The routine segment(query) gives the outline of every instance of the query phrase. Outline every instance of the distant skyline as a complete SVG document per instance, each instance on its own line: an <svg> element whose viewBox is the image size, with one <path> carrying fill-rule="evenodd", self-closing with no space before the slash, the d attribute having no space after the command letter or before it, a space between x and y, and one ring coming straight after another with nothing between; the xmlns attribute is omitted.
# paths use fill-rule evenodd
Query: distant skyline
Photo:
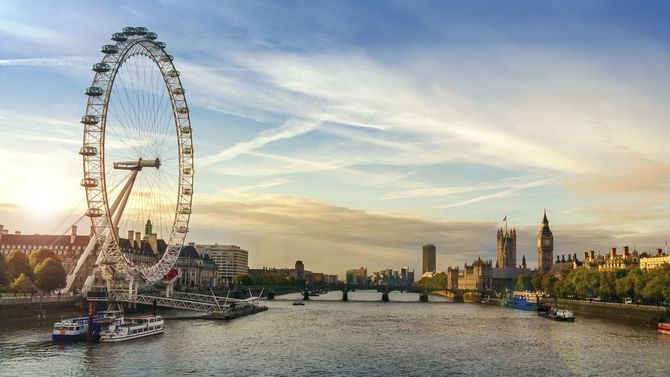
<svg viewBox="0 0 670 377"><path fill-rule="evenodd" d="M495 259L496 231L505 215L517 232L517 265L524 254L530 267L537 266L536 236L545 207L555 239L554 256L626 246L643 251L665 246L670 237L670 164L667 157L670 138L670 3L658 1L530 1L481 2L433 1L191 2L164 0L151 2L3 1L0 5L0 154L4 172L0 182L0 225L27 233L62 233L84 210L84 191L80 186L82 163L77 151L82 139L81 115L86 111L84 91L93 77L90 66L101 59L100 47L125 26L144 26L159 34L180 71L191 111L196 165L194 208L187 242L236 244L249 251L249 266L291 266L299 258L308 270L339 274L362 264L370 271L407 265L420 271L422 244L436 244L438 271L478 258Z"/></svg>

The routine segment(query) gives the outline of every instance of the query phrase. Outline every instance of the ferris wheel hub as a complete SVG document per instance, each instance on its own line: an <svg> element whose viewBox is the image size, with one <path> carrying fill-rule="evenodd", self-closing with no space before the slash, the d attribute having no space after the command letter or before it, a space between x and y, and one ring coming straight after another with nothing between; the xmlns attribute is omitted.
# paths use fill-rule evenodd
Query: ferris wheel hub
<svg viewBox="0 0 670 377"><path fill-rule="evenodd" d="M162 165L159 158L152 160L145 160L141 158L136 161L132 161L114 162L113 165L114 169L121 170L141 171L143 168L154 167L158 169Z"/></svg>

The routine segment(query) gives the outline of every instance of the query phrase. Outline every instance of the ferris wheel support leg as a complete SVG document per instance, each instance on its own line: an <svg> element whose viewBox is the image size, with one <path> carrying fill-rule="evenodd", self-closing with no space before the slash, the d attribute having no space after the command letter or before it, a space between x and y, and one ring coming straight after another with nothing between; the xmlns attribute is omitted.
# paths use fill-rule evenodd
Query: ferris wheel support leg
<svg viewBox="0 0 670 377"><path fill-rule="evenodd" d="M118 208L114 208L113 214L114 215L113 223L115 228L118 224L124 211L135 181L138 173L138 170L132 172L123 190L120 195L121 200L119 204L118 203Z"/></svg>
<svg viewBox="0 0 670 377"><path fill-rule="evenodd" d="M78 272L84 264L92 251L95 247L96 243L96 238L92 236L84 252L80 256L76 264L72 270L66 278L66 287L60 292L66 293L70 292L75 279Z"/></svg>

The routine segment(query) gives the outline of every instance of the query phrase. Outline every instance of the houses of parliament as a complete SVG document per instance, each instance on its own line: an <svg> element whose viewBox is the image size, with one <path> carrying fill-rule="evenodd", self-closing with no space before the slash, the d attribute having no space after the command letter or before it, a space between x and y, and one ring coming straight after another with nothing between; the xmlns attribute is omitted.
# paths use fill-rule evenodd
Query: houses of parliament
<svg viewBox="0 0 670 377"><path fill-rule="evenodd" d="M513 289L517 278L524 274L530 274L531 270L527 267L525 255L522 256L521 264L517 265L517 233L515 227L510 230L499 228L497 232L496 243L496 258L495 267L492 260L483 260L479 258L470 265L466 263L462 270L458 267L448 267L447 272L448 288L483 290L495 289L493 290ZM551 231L545 210L537 237L538 270L546 273L550 271L553 263L553 235Z"/></svg>

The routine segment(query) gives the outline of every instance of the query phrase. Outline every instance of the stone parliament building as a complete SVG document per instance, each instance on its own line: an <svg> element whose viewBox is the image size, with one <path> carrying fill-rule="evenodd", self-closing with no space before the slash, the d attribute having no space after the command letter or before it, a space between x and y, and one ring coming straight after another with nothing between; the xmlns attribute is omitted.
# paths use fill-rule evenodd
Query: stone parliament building
<svg viewBox="0 0 670 377"><path fill-rule="evenodd" d="M531 270L527 266L524 254L521 263L517 265L517 235L515 227L510 230L499 228L497 232L496 243L496 257L495 266L492 260L483 260L479 258L469 265L465 263L462 269L458 267L448 267L447 272L448 289L484 290L497 290L514 289L518 277L525 274L530 274ZM550 271L553 260L553 238L545 211L538 234L538 258L540 269Z"/></svg>

